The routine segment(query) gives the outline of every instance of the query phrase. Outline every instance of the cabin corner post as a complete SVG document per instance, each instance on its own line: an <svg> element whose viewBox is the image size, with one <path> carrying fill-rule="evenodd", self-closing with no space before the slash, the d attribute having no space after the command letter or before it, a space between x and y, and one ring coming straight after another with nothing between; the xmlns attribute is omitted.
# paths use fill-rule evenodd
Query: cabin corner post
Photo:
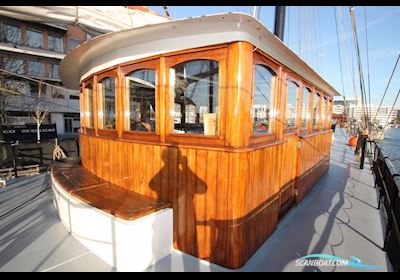
<svg viewBox="0 0 400 280"><path fill-rule="evenodd" d="M252 94L253 72L253 47L250 43L244 42L236 42L229 45L228 50L228 71L227 75L228 79L227 104L226 110L227 114L226 133L226 145L232 147L239 148L248 146L250 140L251 130L251 116Z"/></svg>

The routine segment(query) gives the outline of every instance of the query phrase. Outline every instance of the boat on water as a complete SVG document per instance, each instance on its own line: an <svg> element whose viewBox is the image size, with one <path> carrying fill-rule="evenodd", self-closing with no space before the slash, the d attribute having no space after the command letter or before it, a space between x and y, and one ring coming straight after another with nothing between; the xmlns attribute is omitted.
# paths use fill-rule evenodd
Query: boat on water
<svg viewBox="0 0 400 280"><path fill-rule="evenodd" d="M240 13L228 13L169 21L106 34L86 42L67 54L60 65L60 77L67 87L80 89L81 113L80 147L81 165L57 165L52 168L52 178L55 205L66 228L93 252L118 270L142 270L166 256L174 249L221 266L234 269L242 267L276 228L280 220L291 207L302 200L322 175L328 170L332 137L331 124L333 97L340 95L337 91L254 17Z"/></svg>

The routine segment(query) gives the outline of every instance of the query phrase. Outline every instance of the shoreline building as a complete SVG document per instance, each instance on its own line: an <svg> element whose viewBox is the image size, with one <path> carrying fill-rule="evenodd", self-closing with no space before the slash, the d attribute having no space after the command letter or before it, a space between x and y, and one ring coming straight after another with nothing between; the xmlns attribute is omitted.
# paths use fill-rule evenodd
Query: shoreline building
<svg viewBox="0 0 400 280"><path fill-rule="evenodd" d="M66 54L79 45L101 34L130 27L120 24L126 15L131 16L131 25L143 25L153 22L169 20L165 16L159 15L145 7L137 6L114 6L107 10L106 7L92 7L72 6L67 9L58 6L48 7L37 6L33 7L17 6L13 7L0 7L0 125L23 125L36 122L34 117L37 113L41 116L45 115L43 123L56 123L58 137L65 138L72 138L78 136L80 125L80 109L79 90L71 90L63 86L59 76L59 64ZM69 14L74 14L74 9L79 10L80 19L68 18ZM121 15L119 20L117 14Z"/></svg>

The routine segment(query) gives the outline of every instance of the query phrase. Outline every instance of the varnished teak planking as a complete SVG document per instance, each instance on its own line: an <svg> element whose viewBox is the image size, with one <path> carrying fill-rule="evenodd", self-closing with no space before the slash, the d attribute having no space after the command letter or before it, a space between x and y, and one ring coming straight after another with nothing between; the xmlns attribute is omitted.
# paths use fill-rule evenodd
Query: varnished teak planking
<svg viewBox="0 0 400 280"><path fill-rule="evenodd" d="M85 83L93 83L95 112L98 110L98 96L97 81L107 76L116 77L117 130L113 132L98 129L98 118L95 114L95 129L83 129L81 136L82 166L107 181L131 191L170 202L174 211L174 247L194 256L231 268L237 268L243 265L274 230L277 225L281 208L295 200L299 201L312 186L308 182L315 182L326 170L329 159L331 139L330 115L324 123L320 120L321 129L313 130L310 119L307 131L302 131L303 138L299 138L303 86L308 85L313 92L317 89L297 75L259 51L254 51L255 47L245 42L235 42L230 44L204 49L168 54L116 67L86 80L83 84L83 97ZM218 136L214 137L186 135L172 135L168 112L171 87L169 83L169 68L183 61L206 58L217 60L220 66ZM151 135L124 131L124 97L125 86L123 74L142 67L157 70L156 110L157 114L157 131ZM269 67L277 74L273 96L273 107L276 112L272 135L253 138L250 110L252 105L253 68L255 63L261 63ZM284 131L287 80L290 76L299 84L298 119L297 128ZM88 122L85 118L82 122L84 128ZM86 103L80 108L87 108ZM299 195L295 195L296 188Z"/></svg>

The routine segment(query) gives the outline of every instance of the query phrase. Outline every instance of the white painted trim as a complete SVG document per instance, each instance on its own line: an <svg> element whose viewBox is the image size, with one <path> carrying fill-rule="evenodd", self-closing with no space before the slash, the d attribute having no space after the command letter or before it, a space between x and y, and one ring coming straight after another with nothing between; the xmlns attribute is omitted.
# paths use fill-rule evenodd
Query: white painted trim
<svg viewBox="0 0 400 280"><path fill-rule="evenodd" d="M72 88L78 88L81 81L92 74L117 64L151 56L155 54L161 54L170 52L239 41L249 42L307 80L312 83L331 96L340 94L318 74L259 21L249 15L241 13L228 13L172 21L144 26L102 35L82 44L67 54L60 64L60 76L65 86Z"/></svg>

